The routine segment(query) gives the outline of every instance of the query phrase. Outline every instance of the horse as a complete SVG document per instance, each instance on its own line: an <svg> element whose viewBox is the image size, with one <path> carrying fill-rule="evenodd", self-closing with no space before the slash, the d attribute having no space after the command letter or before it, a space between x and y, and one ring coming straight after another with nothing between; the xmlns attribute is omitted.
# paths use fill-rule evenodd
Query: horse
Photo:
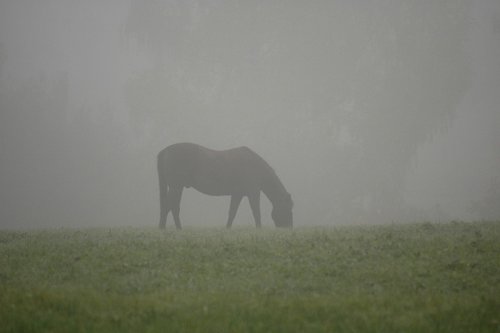
<svg viewBox="0 0 500 333"><path fill-rule="evenodd" d="M229 211L226 227L231 228L238 208L243 197L248 197L253 217L257 228L261 228L260 197L261 190L267 197L273 206L271 215L276 227L286 227L290 228L293 226L292 199L274 170L262 157L247 147L241 147L225 150L214 150L192 143L177 143L167 147L159 152L157 157L160 197L160 230L165 228L168 214L171 210L176 228L181 229L181 222L179 217L181 197L184 188L193 188L204 194L214 196L231 196Z"/></svg>

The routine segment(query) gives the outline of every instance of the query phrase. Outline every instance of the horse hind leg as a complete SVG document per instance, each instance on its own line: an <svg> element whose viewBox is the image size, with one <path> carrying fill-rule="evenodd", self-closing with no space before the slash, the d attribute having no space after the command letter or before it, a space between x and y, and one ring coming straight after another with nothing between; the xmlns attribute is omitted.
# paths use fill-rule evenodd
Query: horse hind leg
<svg viewBox="0 0 500 333"><path fill-rule="evenodd" d="M180 216L180 205L183 189L183 187L170 187L168 192L168 196L169 202L176 227L178 230L182 229L181 225Z"/></svg>
<svg viewBox="0 0 500 333"><path fill-rule="evenodd" d="M167 184L163 183L160 183L160 218L159 225L160 229L165 229L168 214L170 210L170 207L168 197L168 188Z"/></svg>

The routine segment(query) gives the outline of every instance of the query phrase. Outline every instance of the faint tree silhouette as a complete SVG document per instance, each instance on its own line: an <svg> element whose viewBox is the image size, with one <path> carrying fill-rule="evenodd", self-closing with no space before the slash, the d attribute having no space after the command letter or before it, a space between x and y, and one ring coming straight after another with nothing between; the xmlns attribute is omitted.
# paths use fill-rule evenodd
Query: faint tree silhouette
<svg viewBox="0 0 500 333"><path fill-rule="evenodd" d="M286 1L261 2L207 1L192 0L157 2L133 1L126 26L127 38L138 40L154 56L154 65L129 81L126 90L128 104L138 124L144 124L156 146L179 133L192 133L208 137L214 132L229 140L249 140L263 147L271 143L287 148L308 165L300 165L289 172L303 192L301 200L328 220L389 220L405 214L403 196L406 173L416 158L417 147L448 127L469 84L469 65L463 45L468 25L467 17L469 10L467 1L401 1L397 3L382 1L365 4L339 2L293 3ZM232 126L220 127L221 121Z"/></svg>

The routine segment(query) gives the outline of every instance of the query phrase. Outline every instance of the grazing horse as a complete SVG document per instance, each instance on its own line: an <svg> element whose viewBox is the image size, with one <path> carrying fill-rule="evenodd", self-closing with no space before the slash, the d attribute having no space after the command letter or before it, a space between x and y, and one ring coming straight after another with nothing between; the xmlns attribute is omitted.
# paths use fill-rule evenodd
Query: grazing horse
<svg viewBox="0 0 500 333"><path fill-rule="evenodd" d="M277 227L292 227L293 223L292 212L293 203L291 197L274 171L264 159L247 147L241 147L220 151L213 150L191 143L176 143L159 152L157 160L159 180L160 198L160 229L165 228L168 214L171 210L177 230L182 228L179 216L181 196L184 188L192 187L202 193L214 196L230 195L231 197L227 227L230 229L241 201L244 196L248 197L253 216L257 227L261 228L260 203L260 191L264 192L272 204L272 217Z"/></svg>

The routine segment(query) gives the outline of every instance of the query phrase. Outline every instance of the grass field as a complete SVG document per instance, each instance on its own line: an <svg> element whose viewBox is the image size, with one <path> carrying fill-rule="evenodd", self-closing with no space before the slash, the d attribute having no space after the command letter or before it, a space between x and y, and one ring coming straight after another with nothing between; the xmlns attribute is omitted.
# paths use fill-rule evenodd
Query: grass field
<svg viewBox="0 0 500 333"><path fill-rule="evenodd" d="M477 223L424 224L323 228L297 228L293 230L238 228L229 231L218 228L194 228L178 232L172 229L162 232L154 228L70 229L31 231L0 231L0 332L326 332L500 332L500 223Z"/></svg>

